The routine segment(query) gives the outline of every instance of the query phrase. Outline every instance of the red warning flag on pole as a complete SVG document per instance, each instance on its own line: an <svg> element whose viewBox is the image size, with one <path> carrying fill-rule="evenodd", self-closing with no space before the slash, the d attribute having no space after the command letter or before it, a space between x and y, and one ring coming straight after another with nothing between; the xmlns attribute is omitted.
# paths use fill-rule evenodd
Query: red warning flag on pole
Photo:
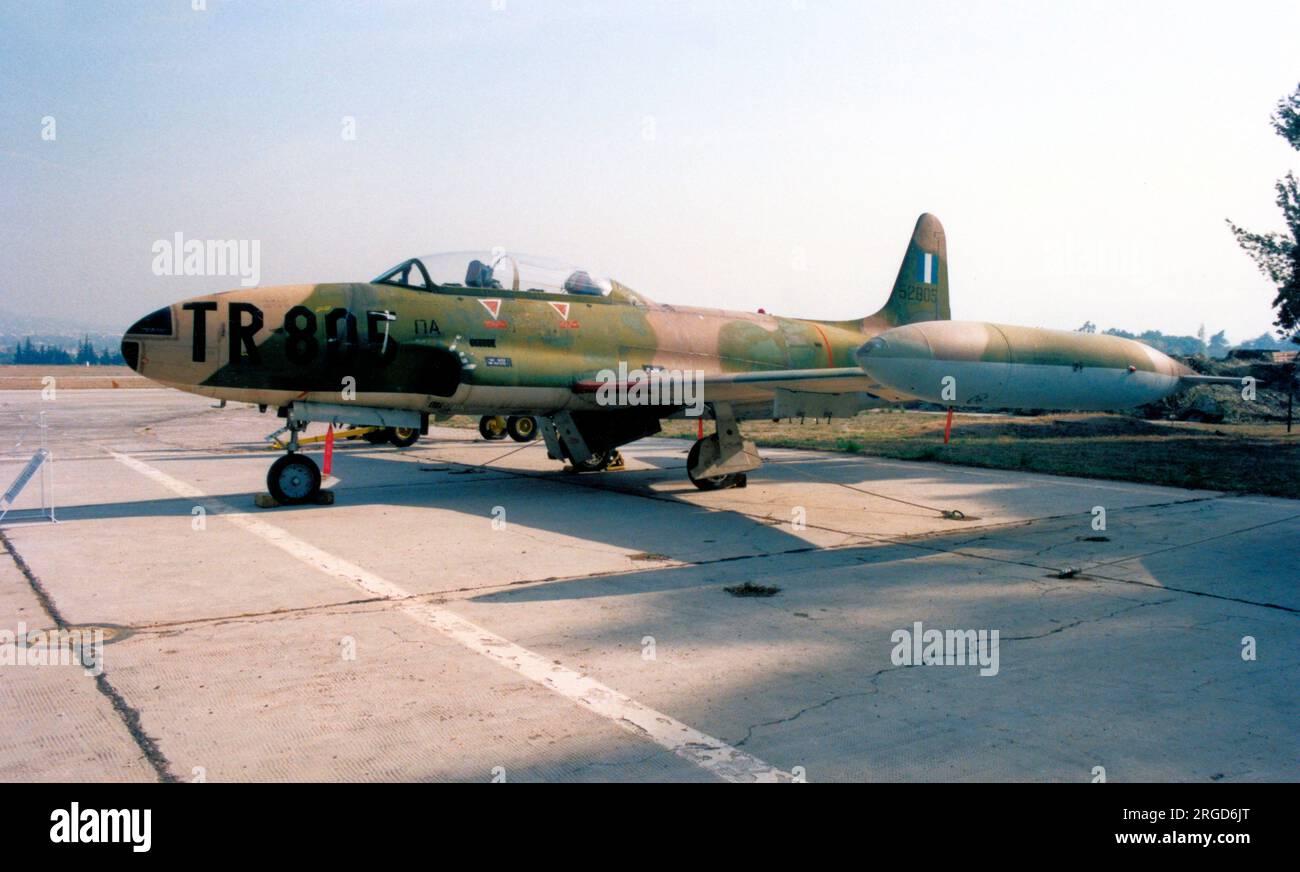
<svg viewBox="0 0 1300 872"><path fill-rule="evenodd" d="M943 440L944 444L949 444L953 415L953 407L948 407Z"/></svg>
<svg viewBox="0 0 1300 872"><path fill-rule="evenodd" d="M332 423L328 425L324 446L323 467L322 471L325 476L331 475L332 471L332 465L334 441L334 433Z"/></svg>

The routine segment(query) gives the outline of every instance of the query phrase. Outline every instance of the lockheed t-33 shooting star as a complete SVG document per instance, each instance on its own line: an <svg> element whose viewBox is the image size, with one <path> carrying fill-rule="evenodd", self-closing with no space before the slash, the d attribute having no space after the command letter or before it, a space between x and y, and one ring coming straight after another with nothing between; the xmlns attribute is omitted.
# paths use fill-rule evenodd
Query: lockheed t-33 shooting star
<svg viewBox="0 0 1300 872"><path fill-rule="evenodd" d="M299 451L298 432L311 421L342 422L383 427L402 445L427 432L429 418L461 414L506 417L515 438L544 437L551 459L567 460L576 471L599 471L616 459L618 447L658 432L664 418L698 413L716 420L716 432L694 443L687 459L687 475L702 490L738 485L762 460L738 428L742 419L849 416L871 407L919 399L954 407L1105 410L1151 403L1192 384L1235 380L1201 376L1143 343L1112 336L951 320L945 231L934 215L922 214L915 226L890 296L881 310L855 321L821 321L656 303L616 281L570 265L501 251L408 258L370 282L293 285L236 290L184 300L148 314L126 331L121 350L131 368L166 386L214 398L276 408L291 433L286 452L268 471L268 490L282 504L314 500L322 479L315 461Z"/></svg>

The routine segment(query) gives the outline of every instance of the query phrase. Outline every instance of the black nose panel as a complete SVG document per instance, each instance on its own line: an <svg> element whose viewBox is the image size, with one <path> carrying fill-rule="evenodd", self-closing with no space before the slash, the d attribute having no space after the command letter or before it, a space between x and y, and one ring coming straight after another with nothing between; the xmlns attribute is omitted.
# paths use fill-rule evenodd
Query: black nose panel
<svg viewBox="0 0 1300 872"><path fill-rule="evenodd" d="M140 347L138 342L130 340L124 340L121 345L121 353L127 364L133 370L138 370L139 349Z"/></svg>
<svg viewBox="0 0 1300 872"><path fill-rule="evenodd" d="M126 331L128 335L163 336L171 336L173 332L172 312L170 306L156 311L139 320Z"/></svg>

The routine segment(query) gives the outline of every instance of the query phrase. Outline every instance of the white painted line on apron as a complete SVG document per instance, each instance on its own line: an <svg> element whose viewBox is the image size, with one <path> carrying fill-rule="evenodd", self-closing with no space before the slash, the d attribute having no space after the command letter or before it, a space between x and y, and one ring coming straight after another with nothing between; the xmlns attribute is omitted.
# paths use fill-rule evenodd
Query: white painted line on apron
<svg viewBox="0 0 1300 872"><path fill-rule="evenodd" d="M429 626L445 636L606 719L633 734L648 739L728 782L770 782L791 780L791 775L723 742L651 708L591 678L560 665L487 630L442 607L412 601L399 607L409 616ZM381 577L298 538L281 528L254 517L208 495L194 487L128 455L110 452L114 459L179 496L206 502L222 519L270 543L313 568L358 587L376 597L394 600L410 599L413 594Z"/></svg>

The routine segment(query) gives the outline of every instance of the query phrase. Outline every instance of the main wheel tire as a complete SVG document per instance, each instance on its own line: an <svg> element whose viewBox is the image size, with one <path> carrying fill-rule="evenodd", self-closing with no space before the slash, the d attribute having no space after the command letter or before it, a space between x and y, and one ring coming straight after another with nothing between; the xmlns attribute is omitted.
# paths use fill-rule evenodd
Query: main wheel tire
<svg viewBox="0 0 1300 872"><path fill-rule="evenodd" d="M420 439L420 431L416 428L393 427L395 428L389 428L389 441L395 446L399 448L405 448L414 445Z"/></svg>
<svg viewBox="0 0 1300 872"><path fill-rule="evenodd" d="M697 440L689 451L687 461L687 471L688 477L694 486L703 491L708 491L739 486L743 486L742 481L745 477L743 473L726 474L717 476L695 478L697 477L690 471L697 465L703 440Z"/></svg>
<svg viewBox="0 0 1300 872"><path fill-rule="evenodd" d="M507 420L501 416L483 416L480 420L478 428L481 436L486 440L491 441L497 441L506 438L507 434Z"/></svg>
<svg viewBox="0 0 1300 872"><path fill-rule="evenodd" d="M390 440L390 433L389 428L378 428L369 431L361 436L367 443L378 445Z"/></svg>
<svg viewBox="0 0 1300 872"><path fill-rule="evenodd" d="M321 481L320 469L312 459L302 454L289 453L276 460L268 472L267 479L268 490L277 502L284 505L300 504L314 501L320 491Z"/></svg>
<svg viewBox="0 0 1300 872"><path fill-rule="evenodd" d="M537 438L538 432L536 420L530 416L510 416L507 420L506 429L510 438L517 442L525 443L530 442Z"/></svg>

